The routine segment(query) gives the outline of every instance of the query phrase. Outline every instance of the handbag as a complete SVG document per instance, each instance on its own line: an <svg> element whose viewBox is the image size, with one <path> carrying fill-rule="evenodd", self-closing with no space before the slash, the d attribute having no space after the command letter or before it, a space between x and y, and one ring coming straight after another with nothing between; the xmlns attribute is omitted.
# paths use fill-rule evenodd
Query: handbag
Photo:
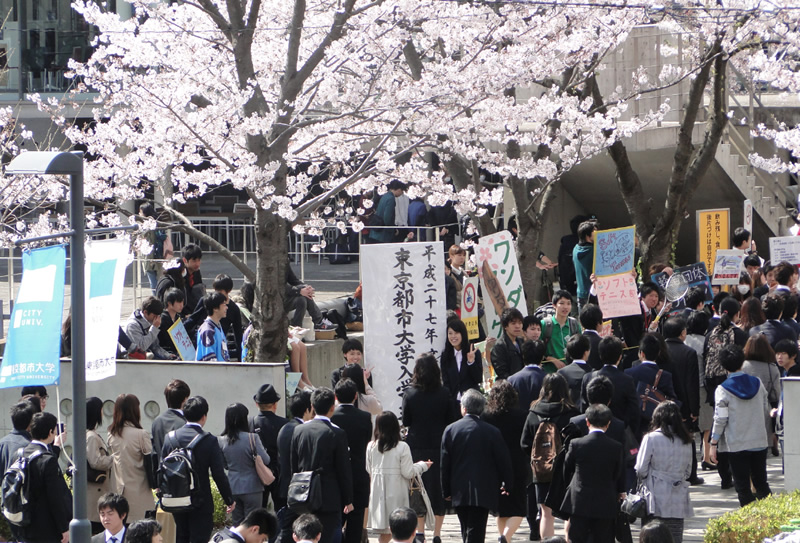
<svg viewBox="0 0 800 543"><path fill-rule="evenodd" d="M103 484L107 480L108 476L108 472L96 469L91 466L87 460L87 479L89 483L99 484Z"/></svg>
<svg viewBox="0 0 800 543"><path fill-rule="evenodd" d="M633 521L638 518L644 518L647 514L646 489L640 482L635 491L629 492L623 500L620 506L621 512L627 515L630 520Z"/></svg>
<svg viewBox="0 0 800 543"><path fill-rule="evenodd" d="M256 445L254 439L255 435L253 433L249 433L250 444L256 472L263 485L268 486L274 482L276 478L270 468L264 464L263 460L257 453Z"/></svg>
<svg viewBox="0 0 800 543"><path fill-rule="evenodd" d="M308 513L318 511L322 506L322 496L320 480L320 473L316 470L312 471L298 472L293 474L289 484L287 496L287 503L288 507L298 514Z"/></svg>
<svg viewBox="0 0 800 543"><path fill-rule="evenodd" d="M409 506L415 513L418 518L422 518L426 516L427 512L427 507L422 494L423 492L423 483L418 475L414 475L409 481Z"/></svg>
<svg viewBox="0 0 800 543"><path fill-rule="evenodd" d="M159 485L158 484L157 475L160 462L159 454L155 451L143 455L143 462L149 488L153 489L157 489Z"/></svg>

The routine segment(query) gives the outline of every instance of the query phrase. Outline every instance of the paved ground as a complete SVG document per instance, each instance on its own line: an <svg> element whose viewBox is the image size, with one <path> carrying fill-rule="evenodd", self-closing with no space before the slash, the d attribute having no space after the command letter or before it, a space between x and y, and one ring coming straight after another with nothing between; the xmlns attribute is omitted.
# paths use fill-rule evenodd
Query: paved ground
<svg viewBox="0 0 800 543"><path fill-rule="evenodd" d="M691 498L695 513L694 517L686 520L684 535L684 542L702 542L706 524L711 519L719 516L738 507L738 503L734 489L721 490L719 476L714 472L700 472L699 475L705 479L705 484L691 487ZM774 493L782 492L784 487L784 480L781 471L781 459L769 456L768 461L768 480ZM461 539L458 518L454 515L448 515L445 520L442 536L443 543L460 543ZM498 541L498 534L494 519L490 516L486 540L492 542ZM524 520L513 541L528 541L529 529L526 521ZM556 521L556 535L564 535L563 521ZM634 541L638 541L638 526L633 529ZM369 540L374 543L379 539L372 533ZM426 534L428 541L432 541L432 534Z"/></svg>

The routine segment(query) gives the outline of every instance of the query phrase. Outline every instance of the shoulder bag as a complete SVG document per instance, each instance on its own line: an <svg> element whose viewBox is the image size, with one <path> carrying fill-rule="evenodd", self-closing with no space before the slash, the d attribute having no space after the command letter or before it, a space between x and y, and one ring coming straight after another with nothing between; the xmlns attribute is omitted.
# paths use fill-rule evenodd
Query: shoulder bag
<svg viewBox="0 0 800 543"><path fill-rule="evenodd" d="M263 460L257 452L256 444L254 440L256 434L248 433L251 447L251 451L256 471L263 485L268 486L272 484L276 479L271 469L264 464Z"/></svg>
<svg viewBox="0 0 800 543"><path fill-rule="evenodd" d="M308 513L318 511L322 506L322 495L320 477L320 472L316 470L311 471L299 472L293 474L288 488L287 500L287 504L289 508L298 514Z"/></svg>

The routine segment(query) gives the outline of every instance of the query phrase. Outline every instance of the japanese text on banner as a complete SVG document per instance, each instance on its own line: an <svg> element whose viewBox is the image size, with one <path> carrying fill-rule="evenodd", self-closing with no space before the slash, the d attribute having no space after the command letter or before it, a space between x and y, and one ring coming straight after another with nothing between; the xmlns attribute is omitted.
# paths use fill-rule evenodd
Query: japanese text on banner
<svg viewBox="0 0 800 543"><path fill-rule="evenodd" d="M596 277L595 288L602 313L605 319L637 314L641 312L636 283L632 274L626 273L620 275Z"/></svg>
<svg viewBox="0 0 800 543"><path fill-rule="evenodd" d="M488 328L487 335L491 337L500 338L503 331L500 320L500 316L506 307L515 307L526 317L527 309L516 253L511 234L507 231L502 231L495 234L481 237L477 249L477 260L479 273L483 287L484 307Z"/></svg>
<svg viewBox="0 0 800 543"><path fill-rule="evenodd" d="M594 256L593 269L596 276L614 275L632 271L634 267L635 241L635 226L594 232Z"/></svg>
<svg viewBox="0 0 800 543"><path fill-rule="evenodd" d="M698 260L705 262L708 272L712 274L717 251L729 248L729 209L713 209L711 210L697 210L697 217L698 245Z"/></svg>

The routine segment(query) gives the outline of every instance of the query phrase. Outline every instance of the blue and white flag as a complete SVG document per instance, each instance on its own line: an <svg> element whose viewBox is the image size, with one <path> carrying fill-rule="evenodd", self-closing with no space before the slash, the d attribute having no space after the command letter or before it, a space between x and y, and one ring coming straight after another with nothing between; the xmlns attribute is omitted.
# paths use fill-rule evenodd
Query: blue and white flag
<svg viewBox="0 0 800 543"><path fill-rule="evenodd" d="M116 374L116 355L125 271L132 258L129 249L130 243L127 239L89 240L85 245L86 264L85 269L86 308L85 345L86 381L96 381Z"/></svg>
<svg viewBox="0 0 800 543"><path fill-rule="evenodd" d="M0 388L18 387L32 385L48 385L58 382L60 373L59 363L61 342L61 330L64 301L66 258L65 246L59 245L23 252L23 277L11 317L7 343L0 368Z"/></svg>

